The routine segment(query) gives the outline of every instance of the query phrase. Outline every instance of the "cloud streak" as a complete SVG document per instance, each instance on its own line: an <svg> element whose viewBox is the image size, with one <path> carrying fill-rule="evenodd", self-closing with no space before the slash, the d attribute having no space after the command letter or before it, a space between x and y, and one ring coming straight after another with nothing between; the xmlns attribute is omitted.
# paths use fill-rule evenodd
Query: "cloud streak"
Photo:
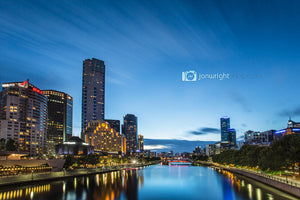
<svg viewBox="0 0 300 200"><path fill-rule="evenodd" d="M145 138L144 141L144 148L152 151L159 152L165 151L166 152L172 150L175 152L191 152L196 148L194 147L201 146L202 149L203 148L208 144L212 144L216 142L217 141L191 141L187 140L167 139L151 139Z"/></svg>
<svg viewBox="0 0 300 200"><path fill-rule="evenodd" d="M159 145L144 145L144 149L147 150L158 150L169 149L170 147L170 145L161 145L157 144Z"/></svg>
<svg viewBox="0 0 300 200"><path fill-rule="evenodd" d="M230 96L234 102L235 102L239 105L240 105L242 109L246 112L250 112L251 110L247 100L246 99L242 94L235 92L231 92Z"/></svg>
<svg viewBox="0 0 300 200"><path fill-rule="evenodd" d="M216 134L220 133L220 129L208 127L205 127L201 128L195 131L190 131L189 134L196 135L203 135L212 134Z"/></svg>
<svg viewBox="0 0 300 200"><path fill-rule="evenodd" d="M292 116L290 117L296 116L300 116L300 107L297 107L293 109L285 109L279 112L278 115L281 117L287 117Z"/></svg>

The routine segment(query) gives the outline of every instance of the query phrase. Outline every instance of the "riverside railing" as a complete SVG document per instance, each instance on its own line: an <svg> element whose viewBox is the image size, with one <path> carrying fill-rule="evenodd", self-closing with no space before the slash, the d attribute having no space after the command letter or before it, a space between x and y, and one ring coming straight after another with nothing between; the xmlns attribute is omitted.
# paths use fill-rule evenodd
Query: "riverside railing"
<svg viewBox="0 0 300 200"><path fill-rule="evenodd" d="M215 165L213 166L220 167L230 169L243 171L257 175L263 177L280 182L296 187L300 188L300 182L293 181L287 178L288 177L284 178L267 174L261 171L259 172L248 169L243 168L239 168L226 166L219 165Z"/></svg>

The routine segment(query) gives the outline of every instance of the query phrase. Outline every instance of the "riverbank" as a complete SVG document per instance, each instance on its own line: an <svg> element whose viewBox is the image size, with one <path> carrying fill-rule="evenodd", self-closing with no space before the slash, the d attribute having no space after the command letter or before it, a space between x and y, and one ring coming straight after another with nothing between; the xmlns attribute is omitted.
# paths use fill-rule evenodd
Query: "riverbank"
<svg viewBox="0 0 300 200"><path fill-rule="evenodd" d="M242 175L255 180L271 186L275 188L285 192L293 195L299 198L300 198L300 183L295 181L293 181L286 179L269 175L262 172L256 172L256 171L239 168L226 166L217 164L210 162L200 161L196 161L198 162L194 162L206 166L211 167L217 170L225 170L233 173Z"/></svg>
<svg viewBox="0 0 300 200"><path fill-rule="evenodd" d="M20 175L4 177L1 177L0 182L0 187L5 186L18 185L22 185L28 183L33 183L47 181L51 181L63 179L67 178L84 176L104 173L116 171L130 169L144 167L160 163L161 162L151 162L153 163L143 164L131 164L127 165L111 166L107 166L100 168L92 168L76 169L69 171L64 170L59 172L54 172L34 174Z"/></svg>

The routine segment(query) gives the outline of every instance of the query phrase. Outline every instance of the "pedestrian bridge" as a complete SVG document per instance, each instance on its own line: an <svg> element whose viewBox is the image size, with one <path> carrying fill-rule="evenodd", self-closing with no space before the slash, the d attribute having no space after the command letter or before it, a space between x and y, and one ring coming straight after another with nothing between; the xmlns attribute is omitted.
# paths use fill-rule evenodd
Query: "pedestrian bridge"
<svg viewBox="0 0 300 200"><path fill-rule="evenodd" d="M168 164L171 165L192 165L192 162L191 162L187 160L172 160L168 161Z"/></svg>

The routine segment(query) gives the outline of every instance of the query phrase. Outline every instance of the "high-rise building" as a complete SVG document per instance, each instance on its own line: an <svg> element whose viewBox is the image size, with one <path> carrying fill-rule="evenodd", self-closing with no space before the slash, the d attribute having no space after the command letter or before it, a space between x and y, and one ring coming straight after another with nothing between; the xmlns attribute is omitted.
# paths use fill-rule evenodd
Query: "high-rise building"
<svg viewBox="0 0 300 200"><path fill-rule="evenodd" d="M128 114L123 117L123 121L124 120L122 127L122 133L126 138L126 148L127 152L136 152L138 146L137 131L137 118L135 115L131 114Z"/></svg>
<svg viewBox="0 0 300 200"><path fill-rule="evenodd" d="M83 61L83 69L82 92L82 132L91 120L104 120L105 87L105 66L104 61L93 58L91 59L87 59Z"/></svg>
<svg viewBox="0 0 300 200"><path fill-rule="evenodd" d="M141 152L145 151L144 150L144 144L143 135L138 135L138 150Z"/></svg>
<svg viewBox="0 0 300 200"><path fill-rule="evenodd" d="M41 156L46 153L46 145L47 123L47 98L40 89L29 83L29 80L25 80L27 81L21 82L2 83L2 91L0 95L0 102L1 106L0 115L0 138L9 139L13 139L18 145L18 151L28 152L30 156Z"/></svg>
<svg viewBox="0 0 300 200"><path fill-rule="evenodd" d="M233 147L236 146L236 130L234 128L230 128L227 130L228 134L228 142L229 146Z"/></svg>
<svg viewBox="0 0 300 200"><path fill-rule="evenodd" d="M55 155L55 145L61 144L65 141L69 140L72 136L73 102L73 98L65 93L53 90L42 90L43 93L48 99L47 103L48 107L48 113L47 136L47 151L48 155Z"/></svg>
<svg viewBox="0 0 300 200"><path fill-rule="evenodd" d="M106 119L104 121L108 122L111 128L113 128L116 132L121 133L120 130L120 120L116 120Z"/></svg>
<svg viewBox="0 0 300 200"><path fill-rule="evenodd" d="M229 137L228 130L230 127L230 118L228 117L223 117L220 119L221 129L221 143L226 144L230 143L229 142Z"/></svg>
<svg viewBox="0 0 300 200"><path fill-rule="evenodd" d="M103 120L96 120L88 123L88 126L83 130L83 134L85 137L85 142L88 143L94 147L94 151L97 152L103 152L114 153L123 152L125 151L123 145L124 144L123 140L123 136L112 128L110 127L109 123Z"/></svg>

